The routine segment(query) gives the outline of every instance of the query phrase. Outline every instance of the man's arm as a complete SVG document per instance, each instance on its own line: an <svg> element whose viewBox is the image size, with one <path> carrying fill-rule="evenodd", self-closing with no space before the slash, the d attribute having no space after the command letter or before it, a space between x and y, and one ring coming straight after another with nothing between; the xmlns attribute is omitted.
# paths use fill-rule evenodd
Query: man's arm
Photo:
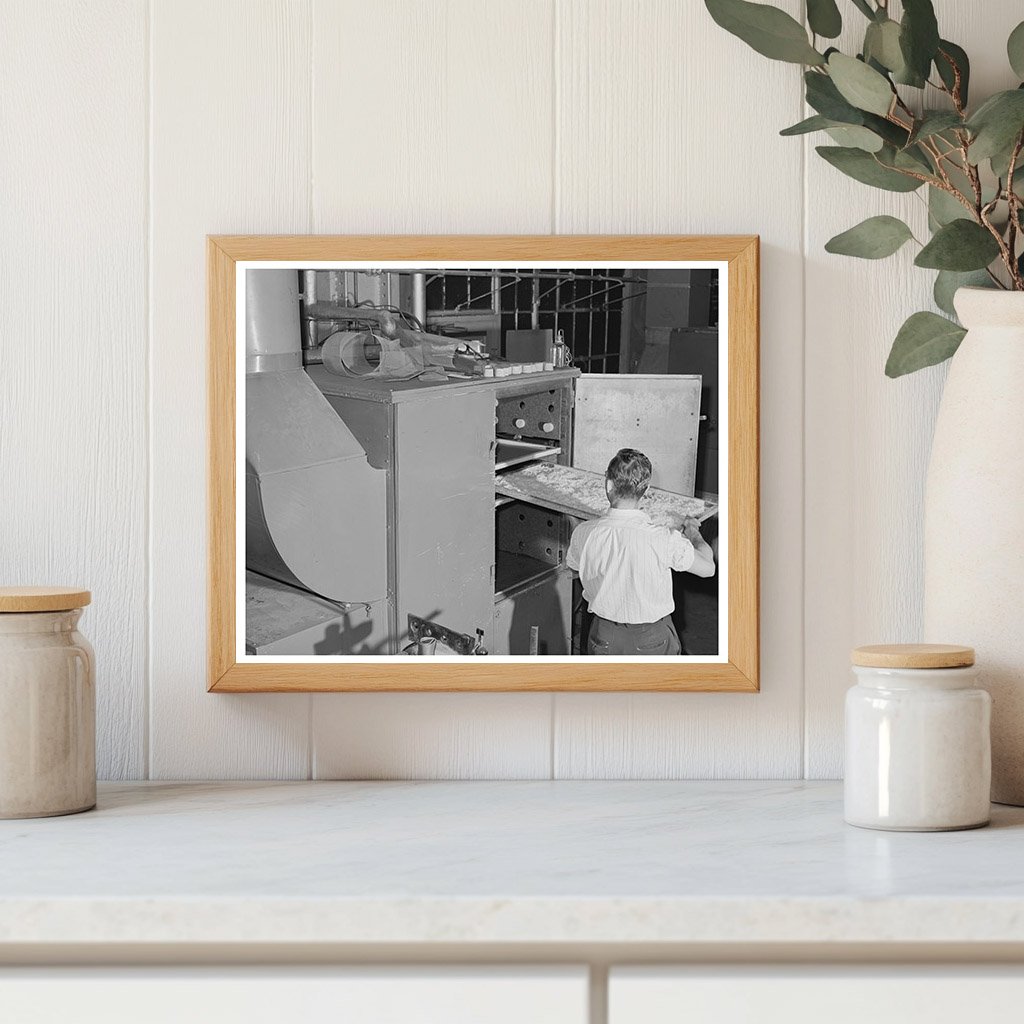
<svg viewBox="0 0 1024 1024"><path fill-rule="evenodd" d="M694 551L694 560L688 571L697 576L707 578L715 575L716 569L713 552L710 546L701 535L699 524L696 519L685 519L682 524L681 531L684 537L692 544Z"/></svg>

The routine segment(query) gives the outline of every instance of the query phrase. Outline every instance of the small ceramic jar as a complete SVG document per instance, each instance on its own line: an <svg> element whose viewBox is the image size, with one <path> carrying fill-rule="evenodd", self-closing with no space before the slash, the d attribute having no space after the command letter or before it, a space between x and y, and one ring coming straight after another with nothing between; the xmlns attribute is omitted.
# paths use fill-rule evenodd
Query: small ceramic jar
<svg viewBox="0 0 1024 1024"><path fill-rule="evenodd" d="M990 697L977 686L973 648L930 644L855 648L851 656L858 683L846 693L845 821L864 828L906 831L933 831L975 828L987 824L990 817L991 756L990 749Z"/></svg>
<svg viewBox="0 0 1024 1024"><path fill-rule="evenodd" d="M89 592L64 588L0 588L0 818L25 818L68 814L90 809L96 803L94 658L92 648L76 628L83 607L90 602Z"/></svg>

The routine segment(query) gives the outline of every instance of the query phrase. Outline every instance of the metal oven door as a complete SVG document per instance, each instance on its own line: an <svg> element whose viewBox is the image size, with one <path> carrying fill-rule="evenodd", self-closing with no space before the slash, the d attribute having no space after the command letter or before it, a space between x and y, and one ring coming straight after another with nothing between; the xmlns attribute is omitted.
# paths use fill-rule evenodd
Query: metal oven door
<svg viewBox="0 0 1024 1024"><path fill-rule="evenodd" d="M584 374L577 379L574 415L572 466L603 475L611 458L621 448L636 448L648 455L653 465L652 486L686 496L694 496L695 490L702 379L700 375Z"/></svg>

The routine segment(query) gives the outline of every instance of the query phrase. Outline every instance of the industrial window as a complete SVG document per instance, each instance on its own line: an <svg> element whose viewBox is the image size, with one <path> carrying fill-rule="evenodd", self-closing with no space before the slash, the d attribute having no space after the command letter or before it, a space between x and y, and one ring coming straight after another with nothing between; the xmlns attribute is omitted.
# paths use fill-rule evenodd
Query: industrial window
<svg viewBox="0 0 1024 1024"><path fill-rule="evenodd" d="M427 281L427 305L431 321L445 320L447 333L456 333L461 318L468 331L480 323L482 317L491 318L500 328L504 356L504 339L507 331L533 328L551 331L556 338L560 331L575 365L587 373L620 373L624 298L639 298L644 292L644 282L627 271L612 269L577 270L569 269L490 271L467 270L434 275Z"/></svg>

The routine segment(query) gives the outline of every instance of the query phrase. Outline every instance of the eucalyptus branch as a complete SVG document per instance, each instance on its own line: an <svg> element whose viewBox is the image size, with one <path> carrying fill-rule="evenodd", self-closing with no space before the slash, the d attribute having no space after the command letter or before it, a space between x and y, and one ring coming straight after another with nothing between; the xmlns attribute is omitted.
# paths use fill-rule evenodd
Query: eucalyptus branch
<svg viewBox="0 0 1024 1024"><path fill-rule="evenodd" d="M1007 176L1007 200L1009 212L1008 235L1007 243L1011 261L1010 272L1017 288L1024 288L1024 283L1018 266L1016 254L1017 244L1017 236L1021 226L1019 217L1020 205L1014 186L1014 177L1017 163L1024 145L1024 134L1018 137L1010 158Z"/></svg>
<svg viewBox="0 0 1024 1024"><path fill-rule="evenodd" d="M921 146L932 158L938 174L946 185L953 187L946 171L942 164L944 156L937 148L931 140L921 140Z"/></svg>
<svg viewBox="0 0 1024 1024"><path fill-rule="evenodd" d="M884 168L889 171L894 171L929 185L946 190L941 179L923 174L904 167L896 167L878 160L877 155L873 154L875 161L879 166Z"/></svg>
<svg viewBox="0 0 1024 1024"><path fill-rule="evenodd" d="M762 55L806 68L807 99L817 114L782 132L788 136L841 126L874 130L874 154L862 147L863 131L830 132L839 145L817 147L822 158L849 178L880 190L915 194L927 209L928 238L915 263L940 274L935 296L946 317L926 309L911 315L899 330L886 369L887 375L898 376L947 359L963 334L950 328L952 292L962 274L998 288L1024 291L1024 253L1018 268L1017 251L1024 248L1024 182L1015 190L1013 178L1019 167L1024 180L1024 138L1020 99L1009 92L997 93L982 115L968 109L969 59L956 43L942 41L932 1L851 0L868 21L861 44L845 53L833 41L845 38L844 18L834 0L807 0L805 26L770 0L703 0L714 21ZM896 217L881 215L866 218L828 241L828 252L863 259L884 259L915 238L909 224ZM1024 79L1024 21L1012 31L1005 51L1018 80ZM1007 179L998 181L993 197L987 167L994 153L1005 153L1007 137L1013 145ZM941 111L926 115L913 88L930 88L950 98ZM929 186L929 194L921 196L921 184ZM1010 214L1004 219L1002 202Z"/></svg>
<svg viewBox="0 0 1024 1024"><path fill-rule="evenodd" d="M983 203L983 192L977 165L971 162L968 153L968 144L965 140L961 148L964 164L964 169L970 183L975 196L975 206L980 221L980 216ZM965 133L960 132L957 136L963 136Z"/></svg>
<svg viewBox="0 0 1024 1024"><path fill-rule="evenodd" d="M1006 241L1000 231L989 219L989 214L983 210L980 213L982 225L988 229L997 242L1000 252L1000 256L1004 264L1016 290L1024 289L1024 281L1016 267L1016 261L1010 251Z"/></svg>
<svg viewBox="0 0 1024 1024"><path fill-rule="evenodd" d="M950 66L952 70L954 81L952 90L948 89L943 86L943 91L950 95L955 109L962 117L965 113L965 108L962 97L962 73L956 61L952 58L948 52L940 47L937 52Z"/></svg>
<svg viewBox="0 0 1024 1024"><path fill-rule="evenodd" d="M891 112L886 118L886 120L904 130L908 133L908 137L913 128L914 124L914 118L911 114L909 124L897 117L895 112Z"/></svg>
<svg viewBox="0 0 1024 1024"><path fill-rule="evenodd" d="M959 163L955 162L953 158L960 154L960 150L955 146L939 135L931 137L929 141L941 158L964 173L964 167ZM938 148L940 141L951 147L944 152Z"/></svg>

